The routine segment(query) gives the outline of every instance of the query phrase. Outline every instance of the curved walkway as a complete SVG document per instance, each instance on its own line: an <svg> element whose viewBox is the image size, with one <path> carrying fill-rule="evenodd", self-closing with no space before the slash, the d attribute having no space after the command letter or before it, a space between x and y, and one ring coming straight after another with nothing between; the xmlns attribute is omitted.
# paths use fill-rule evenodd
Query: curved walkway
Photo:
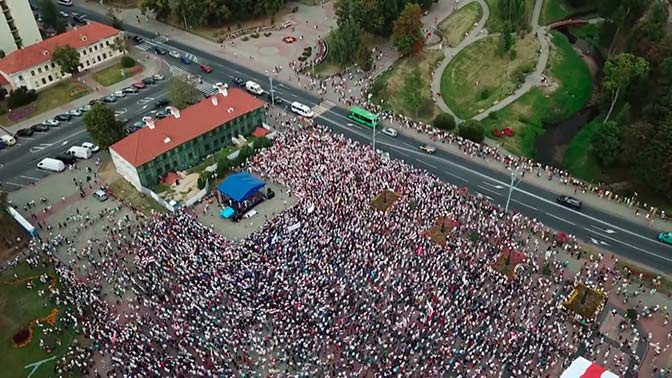
<svg viewBox="0 0 672 378"><path fill-rule="evenodd" d="M541 85L543 77L543 72L546 66L548 59L550 45L546 35L547 28L539 26L539 19L543 3L543 0L536 0L531 21L532 31L537 37L541 46L539 58L534 71L528 75L522 85L512 94L502 99L496 104L475 116L473 119L480 120L484 119L491 113L499 110L507 106L515 101L534 87ZM444 71L453 58L466 47L486 37L499 35L496 33L489 34L484 28L486 22L490 15L489 8L484 0L473 0L463 3L456 11L473 2L478 2L483 10L483 15L478 23L464 40L456 48L443 48L445 58L434 73L432 83L432 91L435 95L437 106L443 111L453 116L458 124L464 121L454 113L441 97L436 94L441 93L441 79Z"/></svg>

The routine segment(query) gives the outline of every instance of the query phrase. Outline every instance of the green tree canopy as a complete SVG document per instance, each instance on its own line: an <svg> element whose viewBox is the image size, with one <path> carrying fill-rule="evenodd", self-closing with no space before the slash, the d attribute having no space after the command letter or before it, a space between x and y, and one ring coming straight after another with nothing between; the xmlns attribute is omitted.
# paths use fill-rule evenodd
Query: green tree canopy
<svg viewBox="0 0 672 378"><path fill-rule="evenodd" d="M140 8L143 14L149 11L154 12L158 20L164 20L170 15L171 11L170 0L141 0L140 4Z"/></svg>
<svg viewBox="0 0 672 378"><path fill-rule="evenodd" d="M425 42L422 30L422 11L419 5L412 3L408 3L394 24L393 33L393 41L398 51L403 55L409 55L421 51Z"/></svg>
<svg viewBox="0 0 672 378"><path fill-rule="evenodd" d="M447 113L440 113L433 119L433 126L439 129L449 131L455 129L455 120L453 116Z"/></svg>
<svg viewBox="0 0 672 378"><path fill-rule="evenodd" d="M94 105L90 111L86 113L83 120L87 130L95 142L102 148L106 148L123 138L124 134L124 128L122 123L116 120L114 113L111 109L102 104L99 103Z"/></svg>
<svg viewBox="0 0 672 378"><path fill-rule="evenodd" d="M485 131L483 126L480 122L473 120L467 120L459 126L458 131L458 135L463 138L468 139L475 142L480 143L484 140L485 136Z"/></svg>
<svg viewBox="0 0 672 378"><path fill-rule="evenodd" d="M363 47L365 48L362 38L362 32L360 27L354 19L355 18L351 18L342 24L332 33L331 38L330 54L333 61L342 67L349 66L357 61L358 55Z"/></svg>
<svg viewBox="0 0 672 378"><path fill-rule="evenodd" d="M168 87L169 87L168 97L171 104L179 109L183 109L196 102L201 98L201 94L192 82L187 81L178 77L174 77L170 79Z"/></svg>
<svg viewBox="0 0 672 378"><path fill-rule="evenodd" d="M78 52L73 48L68 45L63 46L57 46L54 50L52 54L52 61L59 65L63 73L68 73L73 75L79 72L80 58L79 52Z"/></svg>
<svg viewBox="0 0 672 378"><path fill-rule="evenodd" d="M526 6L526 0L498 0L497 5L500 16L504 21L509 23L512 30L517 30L523 28L526 24L527 19Z"/></svg>
<svg viewBox="0 0 672 378"><path fill-rule="evenodd" d="M604 78L602 84L603 88L610 93L610 108L605 118L604 123L608 121L621 92L634 82L635 80L647 76L649 69L649 65L646 60L629 53L622 53L607 60L603 68Z"/></svg>
<svg viewBox="0 0 672 378"><path fill-rule="evenodd" d="M40 0L39 7L42 13L43 23L48 26L52 27L57 34L65 32L66 28L66 24L64 20L61 16L54 0Z"/></svg>
<svg viewBox="0 0 672 378"><path fill-rule="evenodd" d="M603 167L609 167L614 165L618 160L621 155L622 145L623 129L621 125L613 121L610 121L601 125L599 130L593 136L591 143L594 155Z"/></svg>

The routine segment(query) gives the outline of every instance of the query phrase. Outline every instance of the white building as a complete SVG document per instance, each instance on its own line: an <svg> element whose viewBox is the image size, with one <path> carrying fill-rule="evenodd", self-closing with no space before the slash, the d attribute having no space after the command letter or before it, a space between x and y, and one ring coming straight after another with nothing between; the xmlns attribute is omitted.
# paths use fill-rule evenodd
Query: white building
<svg viewBox="0 0 672 378"><path fill-rule="evenodd" d="M122 52L115 48L115 38L124 38L122 32L110 26L96 22L92 22L86 25L79 27L15 51L0 60L0 82L7 81L12 90L25 85L29 89L41 90L71 76L63 73L59 65L51 61L53 51L59 46L69 46L76 49L80 55L80 71L94 67L121 55Z"/></svg>
<svg viewBox="0 0 672 378"><path fill-rule="evenodd" d="M42 40L37 24L29 4L27 0L0 0L0 49L6 54L26 46L33 44Z"/></svg>

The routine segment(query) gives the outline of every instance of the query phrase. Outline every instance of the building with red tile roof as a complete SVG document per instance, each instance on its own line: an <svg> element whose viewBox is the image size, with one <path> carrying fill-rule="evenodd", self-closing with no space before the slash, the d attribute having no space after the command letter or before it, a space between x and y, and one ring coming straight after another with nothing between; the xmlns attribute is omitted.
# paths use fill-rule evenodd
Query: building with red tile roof
<svg viewBox="0 0 672 378"><path fill-rule="evenodd" d="M117 171L139 190L143 187L155 186L168 172L187 169L201 162L205 157L218 151L231 143L232 138L248 135L258 126L262 125L265 119L265 103L259 99L238 88L229 89L221 88L218 93L180 111L172 106L168 108L172 115L159 120L147 120L145 127L127 136L110 147L110 152Z"/></svg>
<svg viewBox="0 0 672 378"><path fill-rule="evenodd" d="M123 53L114 47L115 39L123 36L122 32L110 26L96 22L91 22L50 38L30 45L18 50L13 51L0 61L0 73L13 89L24 86L30 89L41 90L71 76L61 72L61 67L51 60L53 52L58 46L69 46L77 50L80 55L80 70L89 69L102 64L122 54Z"/></svg>

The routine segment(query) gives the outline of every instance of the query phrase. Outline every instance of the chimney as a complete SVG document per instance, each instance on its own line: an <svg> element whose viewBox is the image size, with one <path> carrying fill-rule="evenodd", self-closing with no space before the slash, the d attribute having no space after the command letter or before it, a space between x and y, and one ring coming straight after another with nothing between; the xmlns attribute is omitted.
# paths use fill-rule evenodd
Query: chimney
<svg viewBox="0 0 672 378"><path fill-rule="evenodd" d="M234 108L233 107L229 107L227 110L228 113L232 113L234 110Z"/></svg>
<svg viewBox="0 0 672 378"><path fill-rule="evenodd" d="M171 142L171 138L169 137L165 137L163 141L165 145L166 144L167 144Z"/></svg>
<svg viewBox="0 0 672 378"><path fill-rule="evenodd" d="M167 109L176 119L180 118L180 114L179 109L173 106L169 106Z"/></svg>
<svg viewBox="0 0 672 378"><path fill-rule="evenodd" d="M218 87L218 90L221 95L225 97L228 96L228 85L226 84L223 85Z"/></svg>
<svg viewBox="0 0 672 378"><path fill-rule="evenodd" d="M152 118L148 118L150 119L146 119L145 122L148 128L150 129L154 129L155 128L154 119Z"/></svg>
<svg viewBox="0 0 672 378"><path fill-rule="evenodd" d="M216 95L211 97L210 97L211 99L211 103L212 101L213 106L217 106L218 104L217 96Z"/></svg>

